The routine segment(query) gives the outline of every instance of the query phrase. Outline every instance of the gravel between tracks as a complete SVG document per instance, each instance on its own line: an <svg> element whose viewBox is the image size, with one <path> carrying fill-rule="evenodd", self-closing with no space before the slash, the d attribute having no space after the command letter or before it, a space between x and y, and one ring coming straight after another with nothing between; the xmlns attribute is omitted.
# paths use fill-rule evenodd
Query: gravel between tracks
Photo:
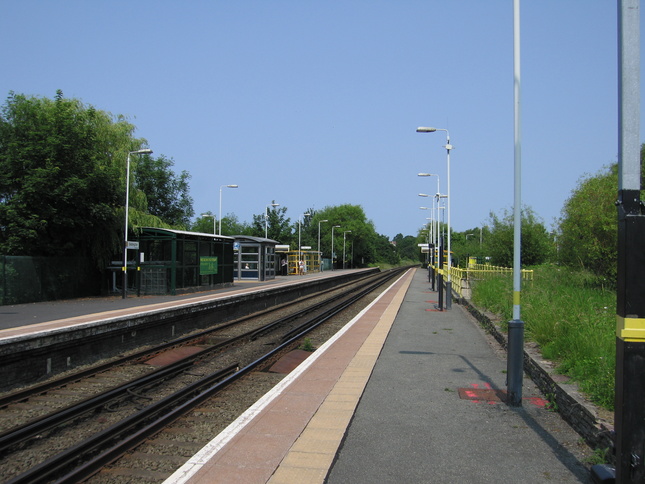
<svg viewBox="0 0 645 484"><path fill-rule="evenodd" d="M139 446L131 455L119 460L88 481L92 484L138 484L162 482L186 461L278 383L286 375L257 371L223 391L215 398L209 400L191 413L160 433L152 440ZM336 333L379 295L385 288L381 287L309 334L308 337L314 348L318 348Z"/></svg>

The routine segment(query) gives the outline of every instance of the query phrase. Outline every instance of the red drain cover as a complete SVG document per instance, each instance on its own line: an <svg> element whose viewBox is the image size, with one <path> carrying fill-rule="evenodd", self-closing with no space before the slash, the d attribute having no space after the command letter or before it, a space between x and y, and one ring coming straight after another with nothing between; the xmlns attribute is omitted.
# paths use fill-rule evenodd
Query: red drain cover
<svg viewBox="0 0 645 484"><path fill-rule="evenodd" d="M507 397L506 390L492 389L466 388L459 388L458 392L461 399L482 401L491 402L505 402Z"/></svg>
<svg viewBox="0 0 645 484"><path fill-rule="evenodd" d="M307 351L301 350L295 350L286 354L270 367L268 371L274 373L279 373L288 374L313 353Z"/></svg>

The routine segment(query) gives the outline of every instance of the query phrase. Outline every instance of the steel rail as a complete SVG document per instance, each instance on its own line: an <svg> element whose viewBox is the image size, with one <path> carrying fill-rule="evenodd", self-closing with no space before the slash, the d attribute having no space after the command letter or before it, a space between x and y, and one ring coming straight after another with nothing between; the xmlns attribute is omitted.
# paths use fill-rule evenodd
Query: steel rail
<svg viewBox="0 0 645 484"><path fill-rule="evenodd" d="M102 373L116 366L147 358L172 348L184 345L192 341L196 341L215 332L244 322L250 319L293 305L298 304L321 295L355 283L372 276L367 275L355 280L347 282L319 293L313 294L254 313L187 336L180 337L171 341L119 358L110 361L64 377L58 378L23 389L0 396L0 408L27 400L33 396L45 394L52 390L94 375Z"/></svg>
<svg viewBox="0 0 645 484"><path fill-rule="evenodd" d="M192 394L199 393L201 389L224 377L237 369L237 364L231 366L207 376L175 393L147 407L91 437L33 467L24 473L6 482L6 484L46 483L56 479L76 463L101 452L101 448L107 442L114 441L126 432L143 427L146 422L159 420L158 416L164 412L168 412L180 405L182 400L191 399Z"/></svg>
<svg viewBox="0 0 645 484"><path fill-rule="evenodd" d="M260 328L252 330L218 343L195 353L155 371L97 395L30 421L22 425L8 430L0 434L0 456L8 449L50 430L68 421L75 419L111 402L122 398L129 391L135 388L143 388L182 372L198 360L204 358L210 354L244 339L254 340L261 335L265 334L290 321L301 318L306 314L325 306L342 297L346 297L346 293L331 298L267 324ZM170 346L179 346L178 341L189 342L199 338L193 336L179 339L174 341ZM232 325L232 322L218 327L218 330ZM148 353L159 353L158 348ZM246 321L249 317L244 317L241 321ZM163 344L164 349L169 345ZM272 311L267 309L263 313ZM234 322L239 323L240 319ZM137 355L145 354L141 352Z"/></svg>
<svg viewBox="0 0 645 484"><path fill-rule="evenodd" d="M276 355L295 344L306 334L314 329L317 325L310 325L307 329L291 337L240 370L207 388L209 377L205 377L175 394L167 397L134 414L94 436L55 456L7 482L6 484L46 483L56 478L57 484L77 483L92 476L102 468L159 431L195 407L244 376ZM320 324L331 317L328 313L337 314L336 307L341 305L345 310L348 304L345 300L332 308L327 313L313 317ZM181 403L177 403L178 399L197 393ZM101 450L108 442L117 441L108 448ZM122 437L128 430L133 431L131 435ZM87 462L77 465L77 463L89 458ZM75 469L67 470L76 465Z"/></svg>
<svg viewBox="0 0 645 484"><path fill-rule="evenodd" d="M313 328L329 319L353 304L360 299L396 276L400 271L393 270L382 274L380 280L379 280L362 289L360 292L352 296L331 310L322 315L318 319L314 318L313 320L304 323L282 336L282 341L286 341L296 335Z"/></svg>

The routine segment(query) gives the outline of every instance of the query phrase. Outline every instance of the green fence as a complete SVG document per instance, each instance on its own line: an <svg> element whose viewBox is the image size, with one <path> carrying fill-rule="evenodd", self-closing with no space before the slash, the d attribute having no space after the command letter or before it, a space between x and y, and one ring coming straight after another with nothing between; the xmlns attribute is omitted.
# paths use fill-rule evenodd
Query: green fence
<svg viewBox="0 0 645 484"><path fill-rule="evenodd" d="M91 296L98 295L100 291L100 275L90 260L82 258L58 257L0 256L0 304L4 305Z"/></svg>

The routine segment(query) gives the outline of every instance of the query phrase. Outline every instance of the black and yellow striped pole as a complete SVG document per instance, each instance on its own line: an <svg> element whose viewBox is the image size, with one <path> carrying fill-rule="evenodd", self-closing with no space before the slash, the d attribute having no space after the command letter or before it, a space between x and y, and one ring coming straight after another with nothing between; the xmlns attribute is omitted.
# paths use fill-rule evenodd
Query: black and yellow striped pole
<svg viewBox="0 0 645 484"><path fill-rule="evenodd" d="M641 201L640 168L640 0L619 0L618 9L619 75L619 151L618 155L619 179L617 208L618 226L616 362L615 409L614 419L616 460L615 483L645 483L645 212ZM607 475L606 466L594 466L592 473L595 482L612 482L610 477L602 480L599 476Z"/></svg>

